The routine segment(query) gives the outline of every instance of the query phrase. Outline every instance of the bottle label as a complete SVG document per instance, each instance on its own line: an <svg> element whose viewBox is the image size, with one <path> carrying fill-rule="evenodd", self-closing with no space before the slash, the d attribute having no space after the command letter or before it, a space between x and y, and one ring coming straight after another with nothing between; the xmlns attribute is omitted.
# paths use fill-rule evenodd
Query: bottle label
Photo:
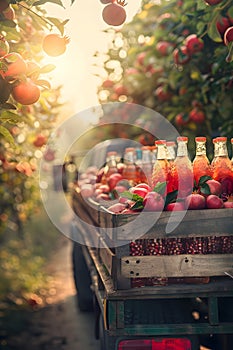
<svg viewBox="0 0 233 350"><path fill-rule="evenodd" d="M206 150L205 143L198 142L196 146L196 155L200 156L201 155L206 155Z"/></svg>
<svg viewBox="0 0 233 350"><path fill-rule="evenodd" d="M188 154L187 148L187 144L184 142L179 142L178 146L177 155L177 156L181 157L182 156L187 156Z"/></svg>
<svg viewBox="0 0 233 350"><path fill-rule="evenodd" d="M157 159L159 160L168 158L167 157L167 147L163 145L159 145L158 148Z"/></svg>

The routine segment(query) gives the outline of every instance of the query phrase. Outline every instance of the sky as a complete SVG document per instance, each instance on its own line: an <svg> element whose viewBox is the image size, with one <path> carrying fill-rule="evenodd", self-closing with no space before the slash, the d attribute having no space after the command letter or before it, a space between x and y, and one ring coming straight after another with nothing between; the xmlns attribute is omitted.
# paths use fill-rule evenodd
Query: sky
<svg viewBox="0 0 233 350"><path fill-rule="evenodd" d="M90 107L98 105L98 101L96 93L96 88L99 83L99 79L93 75L93 56L96 51L106 52L110 42L108 36L102 31L110 27L102 20L102 12L104 5L98 0L75 0L74 4L70 7L70 0L63 0L66 9L54 4L50 4L46 5L47 16L56 17L63 20L70 19L66 26L65 32L70 38L70 42L67 46L66 52L61 56L54 58L48 57L45 63L51 63L57 66L52 75L52 86L63 85L62 96L64 101L66 101L70 109L76 113ZM126 13L127 11L127 21L130 21L140 8L141 0L127 0ZM118 29L121 27L114 27Z"/></svg>

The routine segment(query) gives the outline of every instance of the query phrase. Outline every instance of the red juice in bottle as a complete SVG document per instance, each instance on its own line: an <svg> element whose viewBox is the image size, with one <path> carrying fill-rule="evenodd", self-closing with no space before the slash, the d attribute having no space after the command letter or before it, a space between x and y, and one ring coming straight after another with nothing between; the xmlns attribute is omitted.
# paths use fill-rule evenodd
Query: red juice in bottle
<svg viewBox="0 0 233 350"><path fill-rule="evenodd" d="M192 194L194 181L193 180L193 171L192 164L189 158L188 153L187 142L188 144L188 137L177 137L177 142L178 146L177 150L177 154L176 158L174 162L175 168L176 166L177 179L174 178L174 187L179 191L178 195L180 198L184 198L190 194Z"/></svg>
<svg viewBox="0 0 233 350"><path fill-rule="evenodd" d="M152 187L155 187L158 182L167 182L168 179L169 165L167 158L167 151L166 140L158 140L154 142L157 147L157 158L154 164L152 172Z"/></svg>

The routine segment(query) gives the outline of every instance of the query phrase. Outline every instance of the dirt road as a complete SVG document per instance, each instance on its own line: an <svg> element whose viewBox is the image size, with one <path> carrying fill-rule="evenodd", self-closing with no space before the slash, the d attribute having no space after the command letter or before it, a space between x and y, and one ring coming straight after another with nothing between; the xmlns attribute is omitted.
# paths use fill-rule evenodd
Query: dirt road
<svg viewBox="0 0 233 350"><path fill-rule="evenodd" d="M94 339L94 321L92 313L81 313L77 310L76 303L76 293L72 276L71 253L72 246L69 240L63 237L55 254L49 264L48 269L52 281L46 301L46 305L31 312L30 322L28 319L22 332L8 339L4 349L45 350L99 350L99 342Z"/></svg>

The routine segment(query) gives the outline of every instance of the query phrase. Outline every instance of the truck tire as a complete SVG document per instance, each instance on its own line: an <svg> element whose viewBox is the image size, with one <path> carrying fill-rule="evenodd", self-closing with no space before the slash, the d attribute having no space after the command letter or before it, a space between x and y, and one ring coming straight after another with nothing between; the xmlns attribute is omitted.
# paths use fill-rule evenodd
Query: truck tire
<svg viewBox="0 0 233 350"><path fill-rule="evenodd" d="M91 279L90 272L86 263L84 256L83 257L82 245L74 241L73 248L72 256L73 270L73 274L75 285L77 292L77 302L79 310L83 312L89 311L93 311L93 294L91 288Z"/></svg>

